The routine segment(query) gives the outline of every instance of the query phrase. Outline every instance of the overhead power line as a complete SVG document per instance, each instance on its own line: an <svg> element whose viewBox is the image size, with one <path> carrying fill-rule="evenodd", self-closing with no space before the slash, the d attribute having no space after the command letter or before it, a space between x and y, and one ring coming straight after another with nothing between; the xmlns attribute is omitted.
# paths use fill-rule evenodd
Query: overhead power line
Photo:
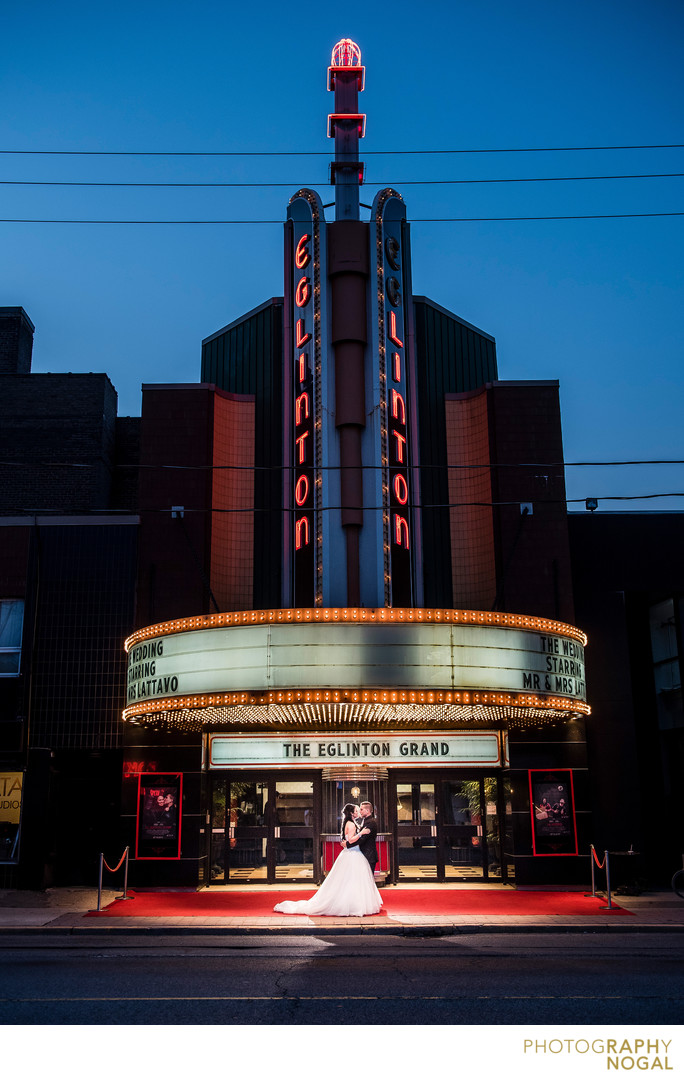
<svg viewBox="0 0 684 1081"><path fill-rule="evenodd" d="M33 224L108 225L252 225L283 225L283 219L121 219L40 219L6 218L0 219L0 223ZM449 217L431 218L411 217L409 223L484 223L507 222L560 221L655 218L684 216L684 211L668 211L662 212L568 215L480 217Z"/></svg>
<svg viewBox="0 0 684 1081"><path fill-rule="evenodd" d="M2 149L0 154L14 155L51 156L91 156L170 157L300 157L318 156L331 157L331 150L321 151L281 150L249 151L245 150L223 151L142 151L64 150ZM569 146L545 147L422 149L379 150L368 150L364 148L364 157L381 155L388 156L470 154L497 154L602 151L675 149L684 148L684 144L640 144L636 145Z"/></svg>
<svg viewBox="0 0 684 1081"><path fill-rule="evenodd" d="M191 507L186 505L182 507L184 515L193 514L262 514L299 513L302 509L296 505L265 507L250 506L244 507ZM405 504L404 509L408 511L424 511L465 507L481 507L485 508L504 507L520 508L520 498L511 500L493 501L459 501L440 503ZM669 492L665 493L649 493L637 495L605 495L591 496L598 502L647 500L671 498L684 498L684 492ZM171 506L132 508L95 508L87 512L94 515L111 514L163 514L168 515L174 510ZM575 504L586 504L588 498L582 497L551 499L542 499L536 498L528 500L539 506ZM17 513L34 515L67 513L66 508L55 507L44 508L17 508ZM344 510L348 508L341 505L326 504L316 509L321 512ZM364 507L365 512L382 511L386 508L381 505Z"/></svg>
<svg viewBox="0 0 684 1081"><path fill-rule="evenodd" d="M329 187L334 186L326 179L306 183L283 181L219 181L215 182L169 181L91 181L6 180L2 179L0 186L40 186L63 187L160 188L222 189L227 188L278 188ZM441 185L472 185L599 181L610 181L634 179L681 178L684 172L658 173L518 178L446 179L420 179L388 182L366 182L365 187L395 187Z"/></svg>
<svg viewBox="0 0 684 1081"><path fill-rule="evenodd" d="M432 469L452 471L457 470L512 469L521 468L546 469L580 467L612 467L631 466L684 465L684 459L650 459L646 460L614 460L569 462L565 461L539 462L510 462L500 463L492 462L457 464L437 463L420 463L410 467L421 471ZM280 464L263 466L253 465L240 466L236 465L217 465L213 463L204 465L181 465L162 463L117 463L112 463L112 468L119 469L197 471L213 471L280 472L299 469L297 465ZM0 461L0 467L53 468L72 468L85 469L100 468L100 463L41 460L32 462L22 461ZM386 465L361 465L356 468L367 471L384 470ZM339 471L341 466L317 466L319 471Z"/></svg>

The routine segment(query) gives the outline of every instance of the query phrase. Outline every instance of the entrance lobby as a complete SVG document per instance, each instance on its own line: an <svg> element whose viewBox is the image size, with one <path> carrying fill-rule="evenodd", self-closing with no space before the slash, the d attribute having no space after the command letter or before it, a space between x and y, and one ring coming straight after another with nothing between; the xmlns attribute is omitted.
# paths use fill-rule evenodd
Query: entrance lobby
<svg viewBox="0 0 684 1081"><path fill-rule="evenodd" d="M341 808L347 803L372 802L378 824L379 875L392 882L502 881L501 828L505 809L501 773L477 771L387 771L387 778L368 780L364 778L326 779L321 772L288 772L212 773L210 885L222 885L321 882L338 853Z"/></svg>

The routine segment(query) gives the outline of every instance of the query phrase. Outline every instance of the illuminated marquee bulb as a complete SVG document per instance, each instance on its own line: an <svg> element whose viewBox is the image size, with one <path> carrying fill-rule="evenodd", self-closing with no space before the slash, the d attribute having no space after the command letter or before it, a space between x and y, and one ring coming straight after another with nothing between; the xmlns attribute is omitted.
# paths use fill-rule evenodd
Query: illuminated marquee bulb
<svg viewBox="0 0 684 1081"><path fill-rule="evenodd" d="M350 39L341 39L334 47L332 52L331 67L361 67L361 49Z"/></svg>

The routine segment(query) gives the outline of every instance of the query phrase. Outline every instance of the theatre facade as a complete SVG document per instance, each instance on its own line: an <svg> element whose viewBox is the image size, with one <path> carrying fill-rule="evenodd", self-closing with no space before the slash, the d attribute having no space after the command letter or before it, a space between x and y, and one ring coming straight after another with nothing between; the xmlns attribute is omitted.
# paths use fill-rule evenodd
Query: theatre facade
<svg viewBox="0 0 684 1081"><path fill-rule="evenodd" d="M589 838L584 633L574 622L557 382L498 381L495 340L440 305L413 292L409 228L404 200L393 188L380 190L369 208L359 202L365 172L359 150L366 126L358 103L366 75L357 46L345 39L335 47L327 79L334 101L327 132L333 142L334 221L315 191L303 188L291 197L284 226L284 292L204 340L200 384L144 386L141 424L137 617L127 641L123 818L134 884L219 886L249 882L321 882L339 849L340 811L345 802L371 801L380 825L380 876L387 882L480 880L537 883L584 881Z"/></svg>

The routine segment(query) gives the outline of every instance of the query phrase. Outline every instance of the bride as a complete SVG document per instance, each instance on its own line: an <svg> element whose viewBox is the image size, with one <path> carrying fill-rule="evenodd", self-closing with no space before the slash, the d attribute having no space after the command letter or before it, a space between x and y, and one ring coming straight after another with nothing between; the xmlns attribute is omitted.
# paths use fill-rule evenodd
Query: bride
<svg viewBox="0 0 684 1081"><path fill-rule="evenodd" d="M382 905L382 899L376 887L370 865L357 846L341 850L321 887L309 900L285 901L274 906L274 911L290 914L301 914L323 916L360 916L378 913ZM343 820L341 834L343 840L354 841L371 831L365 828L358 832L353 819L359 816L359 807L348 803L342 810Z"/></svg>

